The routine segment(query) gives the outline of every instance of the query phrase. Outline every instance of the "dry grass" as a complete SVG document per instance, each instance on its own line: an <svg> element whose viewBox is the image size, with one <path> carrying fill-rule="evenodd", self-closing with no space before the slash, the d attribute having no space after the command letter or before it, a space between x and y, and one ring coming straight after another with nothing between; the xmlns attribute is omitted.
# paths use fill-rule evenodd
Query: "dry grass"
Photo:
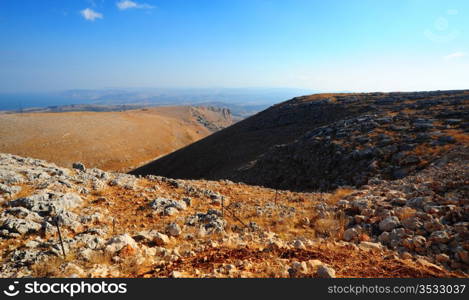
<svg viewBox="0 0 469 300"><path fill-rule="evenodd" d="M427 144L422 144L420 145L419 145L411 151L409 151L409 154L413 154L419 157L437 156L444 152L445 152L453 148L453 145L433 146L431 146Z"/></svg>
<svg viewBox="0 0 469 300"><path fill-rule="evenodd" d="M43 278L48 277L64 277L72 274L65 274L63 269L60 267L67 263L73 263L78 262L76 253L71 253L67 253L66 257L58 256L49 257L45 259L34 264L31 269L33 277Z"/></svg>
<svg viewBox="0 0 469 300"><path fill-rule="evenodd" d="M452 129L450 130L446 130L445 132L449 135L456 139L456 140L458 143L467 144L465 145L469 144L469 134L466 133L460 130Z"/></svg>
<svg viewBox="0 0 469 300"><path fill-rule="evenodd" d="M371 238L368 234L364 233L361 233L359 236L359 241L363 242L367 242L371 240Z"/></svg>
<svg viewBox="0 0 469 300"><path fill-rule="evenodd" d="M396 215L401 221L406 219L414 217L417 211L414 209L410 207L405 207L401 208L395 209Z"/></svg>
<svg viewBox="0 0 469 300"><path fill-rule="evenodd" d="M402 109L401 112L406 113L404 114L412 115L418 112L418 111L414 109L404 108L406 109ZM414 102L406 101L404 103L412 103Z"/></svg>
<svg viewBox="0 0 469 300"><path fill-rule="evenodd" d="M32 186L27 184L20 184L17 186L21 187L21 191L19 193L15 194L14 198L16 199L26 197L32 195L35 190L36 189Z"/></svg>
<svg viewBox="0 0 469 300"><path fill-rule="evenodd" d="M48 259L44 261L38 262L32 266L31 271L32 269L32 276L36 278L45 278L56 277L60 275L61 274L60 267L63 262L64 264L64 259L60 257L54 257Z"/></svg>
<svg viewBox="0 0 469 300"><path fill-rule="evenodd" d="M131 256L124 260L119 265L119 269L122 274L126 274L127 277L132 277L130 278L136 277L140 274L144 273L150 269L153 263L149 258L143 258L135 256Z"/></svg>
<svg viewBox="0 0 469 300"><path fill-rule="evenodd" d="M220 120L221 114L202 109L181 106L179 107L170 107L152 108L145 111L139 110L134 110L122 112L77 112L55 113L5 114L0 115L0 152L10 153L18 155L48 160L64 167L71 167L73 162L80 161L91 167L96 167L100 169L125 172L194 142L211 134L210 130L198 123L191 110L195 110L206 119L220 126L226 126L231 125L231 120Z"/></svg>
<svg viewBox="0 0 469 300"><path fill-rule="evenodd" d="M335 205L336 203L357 190L350 188L337 188L333 193L326 196L325 201L327 204L331 205Z"/></svg>
<svg viewBox="0 0 469 300"><path fill-rule="evenodd" d="M338 240L343 236L343 234L346 222L346 218L342 213L338 216L333 216L321 218L317 220L314 224L314 229L317 235L319 234L320 236Z"/></svg>

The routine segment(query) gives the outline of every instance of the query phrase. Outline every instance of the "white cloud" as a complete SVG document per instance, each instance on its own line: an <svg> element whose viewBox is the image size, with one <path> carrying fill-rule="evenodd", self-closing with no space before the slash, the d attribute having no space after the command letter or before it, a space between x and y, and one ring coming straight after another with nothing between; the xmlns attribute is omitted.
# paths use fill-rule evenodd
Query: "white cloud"
<svg viewBox="0 0 469 300"><path fill-rule="evenodd" d="M444 59L447 60L451 60L461 58L467 56L467 53L463 52L454 52L456 53L452 53L446 56L444 56Z"/></svg>
<svg viewBox="0 0 469 300"><path fill-rule="evenodd" d="M136 9L151 9L155 8L154 6L144 3L138 3L134 1L127 0L123 0L116 3L116 5L119 10Z"/></svg>
<svg viewBox="0 0 469 300"><path fill-rule="evenodd" d="M92 9L88 8L85 9L81 11L80 10L81 15L87 20L89 21L93 21L97 19L102 19L103 17L103 15L102 14L97 12Z"/></svg>

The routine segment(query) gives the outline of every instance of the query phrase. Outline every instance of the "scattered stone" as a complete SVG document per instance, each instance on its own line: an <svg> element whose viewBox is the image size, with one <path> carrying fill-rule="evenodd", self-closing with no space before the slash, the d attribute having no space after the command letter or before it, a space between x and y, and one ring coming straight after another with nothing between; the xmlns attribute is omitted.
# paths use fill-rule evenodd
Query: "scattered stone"
<svg viewBox="0 0 469 300"><path fill-rule="evenodd" d="M458 250L457 248L456 254L459 260L467 264L469 264L469 251L459 248Z"/></svg>
<svg viewBox="0 0 469 300"><path fill-rule="evenodd" d="M55 210L66 210L78 207L82 205L83 201L80 196L74 193L68 193L64 194L52 192L46 193L41 193L11 201L9 203L10 206L15 207L19 206L24 207L32 211L40 214L47 215L51 214Z"/></svg>
<svg viewBox="0 0 469 300"><path fill-rule="evenodd" d="M21 187L17 186L14 186L2 184L0 182L0 195L3 195L7 194L10 198L21 191Z"/></svg>
<svg viewBox="0 0 469 300"><path fill-rule="evenodd" d="M400 225L399 219L397 217L393 216L390 216L386 218L379 223L379 227L381 231L392 231L392 230Z"/></svg>
<svg viewBox="0 0 469 300"><path fill-rule="evenodd" d="M198 213L194 215L188 217L185 224L190 226L194 226L198 225L202 227L206 233L219 233L224 232L225 227L227 223L221 216L222 216L221 212L217 210L209 209L206 214L202 213Z"/></svg>
<svg viewBox="0 0 469 300"><path fill-rule="evenodd" d="M115 236L112 238L106 243L105 252L110 254L114 254L121 250L125 247L129 247L132 249L136 250L138 247L135 241L132 237L127 234L123 234L121 235Z"/></svg>
<svg viewBox="0 0 469 300"><path fill-rule="evenodd" d="M390 233L388 232L384 232L378 237L380 238L378 238L381 243L385 244L389 243L391 239L390 237Z"/></svg>
<svg viewBox="0 0 469 300"><path fill-rule="evenodd" d="M351 229L347 229L344 233L344 240L346 241L350 241L358 237L359 234L355 228L349 228Z"/></svg>
<svg viewBox="0 0 469 300"><path fill-rule="evenodd" d="M24 235L30 233L34 233L38 232L41 228L41 224L35 222L30 220L22 219L11 217L4 220L3 223L0 227L0 229L5 229L10 233L17 233L21 235Z"/></svg>
<svg viewBox="0 0 469 300"><path fill-rule="evenodd" d="M359 247L360 249L365 250L382 250L383 248L383 246L379 243L369 242L363 241L365 242L360 242Z"/></svg>
<svg viewBox="0 0 469 300"><path fill-rule="evenodd" d="M291 266L291 268L294 272L295 273L305 274L309 271L308 270L306 262L302 261L304 262L293 262Z"/></svg>
<svg viewBox="0 0 469 300"><path fill-rule="evenodd" d="M172 271L171 276L171 278L184 278L184 273L177 271Z"/></svg>
<svg viewBox="0 0 469 300"><path fill-rule="evenodd" d="M430 241L432 241L434 243L443 243L443 244L447 243L450 239L450 237L446 231L434 231L430 236Z"/></svg>
<svg viewBox="0 0 469 300"><path fill-rule="evenodd" d="M188 197L186 197L181 200L187 205L185 206L190 207L192 203L192 199Z"/></svg>
<svg viewBox="0 0 469 300"><path fill-rule="evenodd" d="M185 210L187 209L187 205L185 201L181 201L164 198L157 198L149 203L150 208L152 208L156 213L167 216L171 216L176 214L180 211Z"/></svg>
<svg viewBox="0 0 469 300"><path fill-rule="evenodd" d="M173 236L175 237L179 236L182 232L181 228L180 227L177 223L170 223L166 228L166 232L167 232L169 236Z"/></svg>
<svg viewBox="0 0 469 300"><path fill-rule="evenodd" d="M335 270L332 268L325 265L323 265L318 267L316 274L319 278L335 278Z"/></svg>
<svg viewBox="0 0 469 300"><path fill-rule="evenodd" d="M300 240L295 240L293 243L293 247L296 249L300 249L305 250L306 248L305 244Z"/></svg>
<svg viewBox="0 0 469 300"><path fill-rule="evenodd" d="M73 169L74 169L84 172L86 171L86 168L84 164L79 162L76 162L72 164Z"/></svg>
<svg viewBox="0 0 469 300"><path fill-rule="evenodd" d="M169 238L167 235L157 232L156 233L152 235L152 241L156 243L156 245L161 246L167 245L169 242Z"/></svg>
<svg viewBox="0 0 469 300"><path fill-rule="evenodd" d="M450 261L450 257L447 255L442 253L435 255L436 260L441 263L448 263Z"/></svg>

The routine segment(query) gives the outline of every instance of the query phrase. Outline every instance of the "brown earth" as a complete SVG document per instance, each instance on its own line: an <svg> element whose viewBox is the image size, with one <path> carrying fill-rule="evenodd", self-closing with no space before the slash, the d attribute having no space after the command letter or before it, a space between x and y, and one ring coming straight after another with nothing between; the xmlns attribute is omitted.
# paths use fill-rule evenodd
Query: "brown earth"
<svg viewBox="0 0 469 300"><path fill-rule="evenodd" d="M117 112L77 112L55 113L3 114L0 117L0 151L20 155L43 159L53 162L61 166L69 167L75 162L81 162L90 167L95 167L106 170L119 171L126 171L139 166L149 161L187 145L209 135L215 131L230 125L232 121L229 111L212 108L180 106L178 107L163 107Z"/></svg>

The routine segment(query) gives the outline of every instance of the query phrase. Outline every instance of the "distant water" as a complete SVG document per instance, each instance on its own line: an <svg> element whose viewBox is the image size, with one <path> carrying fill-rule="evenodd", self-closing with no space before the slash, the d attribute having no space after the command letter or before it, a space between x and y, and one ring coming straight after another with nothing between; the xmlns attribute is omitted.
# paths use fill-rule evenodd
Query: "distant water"
<svg viewBox="0 0 469 300"><path fill-rule="evenodd" d="M18 110L30 108L36 108L77 104L91 104L112 105L135 104L170 105L195 105L200 103L217 102L244 106L248 105L271 105L278 102L287 100L293 97L312 93L312 91L297 89L267 88L211 89L210 88L202 89L164 89L119 89L85 90L74 90L44 93L24 93L12 94L0 93L0 110Z"/></svg>
<svg viewBox="0 0 469 300"><path fill-rule="evenodd" d="M17 110L35 107L44 107L65 105L89 103L89 101L85 100L79 100L75 98L69 98L65 96L60 95L48 94L0 94L0 110Z"/></svg>

